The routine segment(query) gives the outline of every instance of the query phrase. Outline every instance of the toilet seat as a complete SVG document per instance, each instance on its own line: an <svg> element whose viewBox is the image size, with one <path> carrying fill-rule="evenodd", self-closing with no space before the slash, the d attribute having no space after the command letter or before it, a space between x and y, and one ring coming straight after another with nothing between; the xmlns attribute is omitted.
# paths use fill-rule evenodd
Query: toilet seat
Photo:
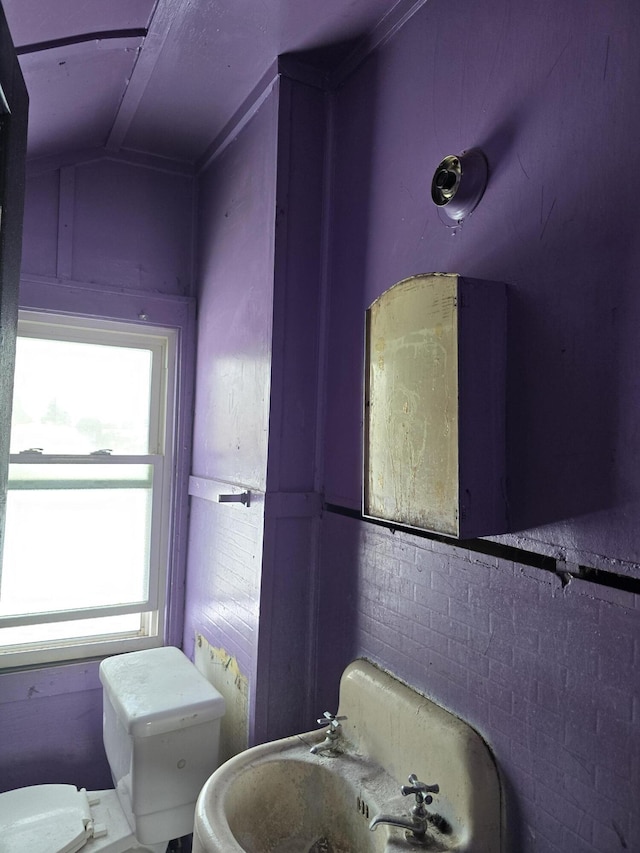
<svg viewBox="0 0 640 853"><path fill-rule="evenodd" d="M53 853L77 853L94 834L94 825L86 792L71 785L52 784L34 786L10 791L0 795L0 825L3 829L3 853Z"/></svg>
<svg viewBox="0 0 640 853"><path fill-rule="evenodd" d="M136 851L151 853L165 853L167 842L154 845L141 845L136 839L116 791L112 789L88 792L71 785L52 784L27 787L0 794L0 853L112 853L132 853Z"/></svg>

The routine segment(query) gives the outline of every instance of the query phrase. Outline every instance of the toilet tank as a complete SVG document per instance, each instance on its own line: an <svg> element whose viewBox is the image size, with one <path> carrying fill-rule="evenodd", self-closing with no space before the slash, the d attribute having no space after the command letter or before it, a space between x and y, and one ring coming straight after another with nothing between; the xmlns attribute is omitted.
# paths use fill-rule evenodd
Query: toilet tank
<svg viewBox="0 0 640 853"><path fill-rule="evenodd" d="M146 845L164 842L192 832L195 803L203 784L218 766L220 721L225 711L224 699L180 650L173 646L118 655L104 660L100 667L100 679L103 685L103 734L105 749L118 795L138 840Z"/></svg>

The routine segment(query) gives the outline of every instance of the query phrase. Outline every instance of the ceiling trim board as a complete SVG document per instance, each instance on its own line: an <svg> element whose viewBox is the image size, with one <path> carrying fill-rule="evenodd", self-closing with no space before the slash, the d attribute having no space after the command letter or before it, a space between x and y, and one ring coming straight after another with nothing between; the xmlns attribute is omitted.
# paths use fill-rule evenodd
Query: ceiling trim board
<svg viewBox="0 0 640 853"><path fill-rule="evenodd" d="M57 61L60 66L69 61L78 59L82 60L97 56L108 51L139 51L144 41L139 37L133 38L115 38L102 41L80 42L63 46L57 46L44 53L31 53L23 55L19 60L22 72L25 77L35 69L42 67L50 68Z"/></svg>
<svg viewBox="0 0 640 853"><path fill-rule="evenodd" d="M376 50L382 46L396 34L429 0L399 0L396 4L385 14L369 33L358 42L351 53L329 74L329 86L332 90L337 88Z"/></svg>
<svg viewBox="0 0 640 853"><path fill-rule="evenodd" d="M277 76L285 76L303 83L330 91L337 88L365 61L368 56L392 38L429 0L400 0L393 7L358 44L347 58L334 71L327 74L289 57L285 54L277 58L223 128L195 163L196 174L200 174L220 154L251 118L267 97Z"/></svg>
<svg viewBox="0 0 640 853"><path fill-rule="evenodd" d="M277 59L269 67L260 80L213 141L205 150L200 158L196 160L195 167L196 174L200 174L222 153L231 141L236 137L266 100L270 94L274 85L280 76Z"/></svg>
<svg viewBox="0 0 640 853"><path fill-rule="evenodd" d="M188 161L179 160L175 160L165 156L123 147L116 152L105 149L105 158L115 160L159 171L176 174L180 174L192 177L196 174L194 164Z"/></svg>
<svg viewBox="0 0 640 853"><path fill-rule="evenodd" d="M149 83L167 37L175 21L181 18L184 8L190 0L158 0L150 21L146 37L140 50L130 78L125 90L106 143L106 148L113 151L121 148Z"/></svg>
<svg viewBox="0 0 640 853"><path fill-rule="evenodd" d="M60 292L66 291L71 292L80 290L102 296L108 294L124 298L129 297L135 298L140 297L148 302L152 301L157 304L166 303L189 308L195 304L195 298L189 295L171 294L137 288L119 287L112 285L103 285L76 279L69 279L61 280L56 277L25 273L20 276L21 285L28 286L33 286L41 289L50 287ZM26 295L20 302L20 308L30 309L34 307L33 301Z"/></svg>
<svg viewBox="0 0 640 853"><path fill-rule="evenodd" d="M326 91L328 78L326 73L294 58L284 55L280 56L273 62L257 84L195 163L195 171L198 175L216 158L247 123L268 96L276 79L281 76Z"/></svg>
<svg viewBox="0 0 640 853"><path fill-rule="evenodd" d="M27 162L27 178L34 177L71 166L79 166L103 160L109 160L168 173L193 177L195 173L193 165L183 161L177 161L157 155L128 149L121 149L116 152L101 148L82 149L62 154L56 154L32 159Z"/></svg>
<svg viewBox="0 0 640 853"><path fill-rule="evenodd" d="M97 41L139 38L145 38L147 35L147 28L131 28L87 33L20 46L16 48L17 55L21 56L78 44Z"/></svg>
<svg viewBox="0 0 640 853"><path fill-rule="evenodd" d="M324 91L328 88L329 80L329 74L305 62L286 54L281 54L277 59L278 70L281 75L297 82L317 88Z"/></svg>

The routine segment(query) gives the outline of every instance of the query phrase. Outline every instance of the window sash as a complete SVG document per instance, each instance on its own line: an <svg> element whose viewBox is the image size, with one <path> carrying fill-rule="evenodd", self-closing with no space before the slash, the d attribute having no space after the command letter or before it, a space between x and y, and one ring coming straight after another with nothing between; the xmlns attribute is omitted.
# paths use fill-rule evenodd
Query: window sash
<svg viewBox="0 0 640 853"><path fill-rule="evenodd" d="M91 454L75 455L50 455L38 452L24 452L9 455L10 466L25 465L31 466L82 465L94 466L133 465L147 465L153 468L162 466L163 456L156 454L134 455ZM73 488L78 490L96 488L112 489L123 488L146 488L155 486L153 480L116 480L108 478L87 480L64 478L39 480L35 478L20 480L15 477L10 469L8 489L56 489Z"/></svg>
<svg viewBox="0 0 640 853"><path fill-rule="evenodd" d="M54 340L147 350L152 353L152 370L151 375L148 450L152 454L162 454L167 442L170 426L166 417L169 413L169 401L173 402L172 368L175 364L175 335L173 330L159 329L150 334L141 329L122 322L66 317L56 319L47 314L20 311L18 336L49 340Z"/></svg>
<svg viewBox="0 0 640 853"><path fill-rule="evenodd" d="M0 628L60 621L74 621L89 618L159 610L160 605L161 579L165 578L165 572L161 570L161 550L158 536L154 532L162 529L164 469L164 457L157 455L129 456L75 456L69 455L49 456L38 453L23 453L10 455L10 463L48 466L76 464L91 465L99 467L117 464L150 465L151 480L139 481L140 486L151 490L151 511L149 553L149 568L147 582L147 595L137 601L116 605L96 605L84 608L70 608L11 615L0 615ZM72 488L79 491L96 488L95 481L69 480L60 481L44 480L29 480L27 488L40 488L54 491L58 488ZM100 481L104 489L135 488L136 481L105 480ZM8 483L9 490L16 488L14 477Z"/></svg>
<svg viewBox="0 0 640 853"><path fill-rule="evenodd" d="M0 629L17 628L58 623L78 623L78 633L51 643L29 642L0 648L0 665L4 667L23 660L27 663L68 658L70 648L78 658L94 653L97 648L139 648L156 644L165 625L166 587L170 558L169 533L171 526L173 447L178 403L175 371L179 333L173 328L143 327L125 322L20 311L18 336L147 350L151 353L151 363L147 452L136 454L102 453L98 446L93 453L48 453L23 449L10 455L11 474L8 486L9 490L94 490L141 489L150 490L150 515L146 582L140 600L119 604L96 604L0 616ZM140 630L133 632L83 636L82 621L137 613L140 617ZM123 472L115 473L118 479L110 478L108 466L149 465L149 476L126 480ZM94 466L88 479L74 478L64 466ZM29 466L28 476L20 477L20 465ZM37 477L37 466L42 466L42 478ZM60 468L60 477L55 474L56 466Z"/></svg>
<svg viewBox="0 0 640 853"><path fill-rule="evenodd" d="M160 613L155 611L147 613L140 613L140 630L133 632L119 632L108 631L87 635L80 632L75 636L51 641L27 641L13 645L0 646L0 669L36 665L47 665L72 659L78 660L89 657L100 657L158 646L161 629Z"/></svg>
<svg viewBox="0 0 640 853"><path fill-rule="evenodd" d="M143 601L124 605L96 606L83 609L67 610L45 611L35 614L24 614L0 617L0 628L10 628L24 626L76 621L86 619L125 615L156 609L147 602Z"/></svg>

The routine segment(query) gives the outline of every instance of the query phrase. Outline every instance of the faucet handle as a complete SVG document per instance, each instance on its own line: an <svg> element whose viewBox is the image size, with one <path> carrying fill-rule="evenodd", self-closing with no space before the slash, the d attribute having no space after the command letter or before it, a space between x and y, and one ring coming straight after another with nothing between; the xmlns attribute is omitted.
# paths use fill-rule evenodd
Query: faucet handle
<svg viewBox="0 0 640 853"><path fill-rule="evenodd" d="M328 723L331 730L336 731L340 725L340 721L346 720L348 718L345 716L338 716L334 715L327 711L326 710L323 714L322 718L317 719L317 724L323 725Z"/></svg>
<svg viewBox="0 0 640 853"><path fill-rule="evenodd" d="M416 803L420 805L424 803L429 804L434 800L430 795L439 793L439 784L429 785L419 781L415 774L411 774L408 778L410 785L405 785L401 786L401 792L403 796L412 795L416 795Z"/></svg>

